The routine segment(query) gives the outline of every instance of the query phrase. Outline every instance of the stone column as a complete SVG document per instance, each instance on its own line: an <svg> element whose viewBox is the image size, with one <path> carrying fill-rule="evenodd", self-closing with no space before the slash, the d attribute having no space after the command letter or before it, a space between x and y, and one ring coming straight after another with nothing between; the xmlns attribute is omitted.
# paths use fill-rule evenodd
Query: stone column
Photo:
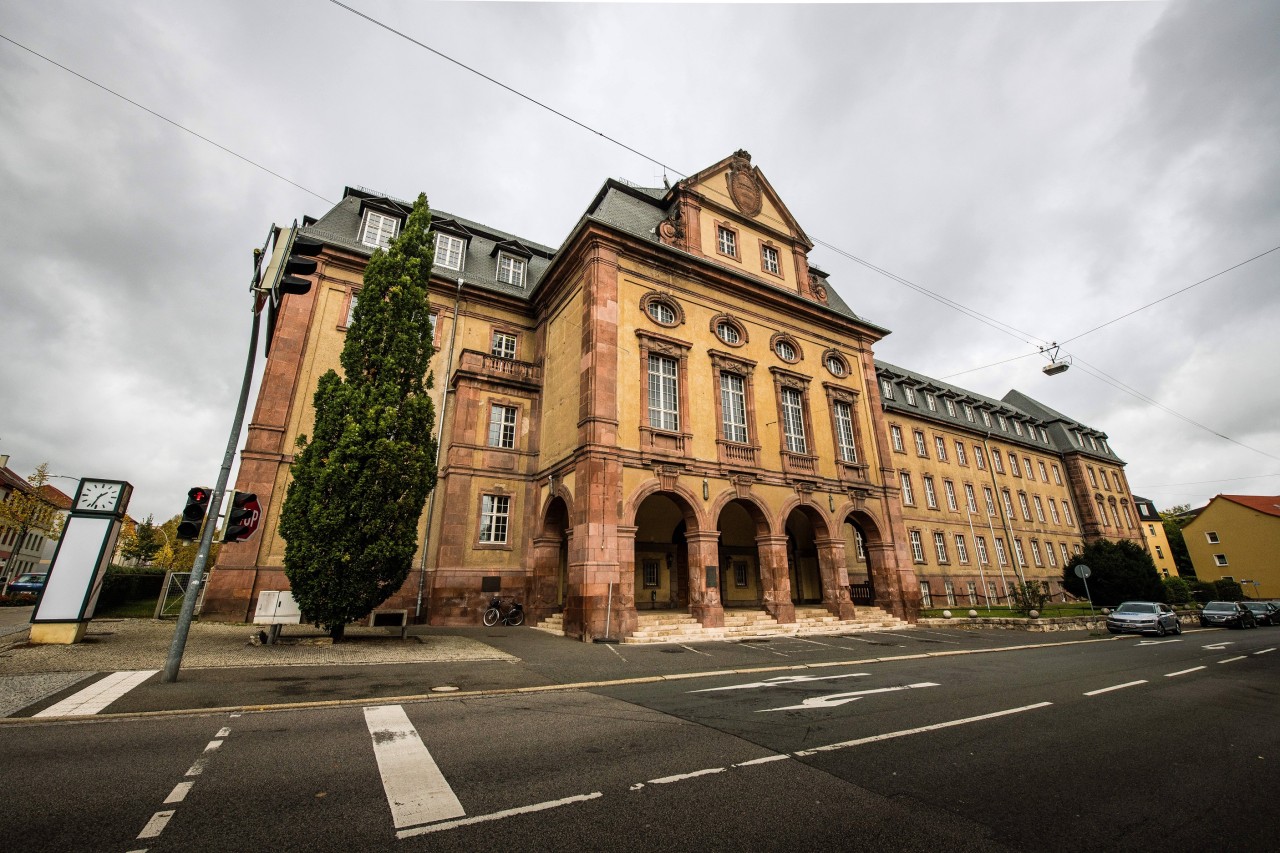
<svg viewBox="0 0 1280 853"><path fill-rule="evenodd" d="M761 578L764 585L763 605L766 611L780 623L792 623L796 622L795 607L792 601L787 553L787 535L763 535L756 538Z"/></svg>
<svg viewBox="0 0 1280 853"><path fill-rule="evenodd" d="M705 627L724 627L724 616L717 576L714 587L707 584L707 567L718 566L718 551L719 531L687 533L689 597L690 613Z"/></svg>
<svg viewBox="0 0 1280 853"><path fill-rule="evenodd" d="M531 624L536 624L550 615L557 605L558 593L560 548L562 540L561 536L540 536L533 539L532 548L533 580L532 599L530 611Z"/></svg>
<svg viewBox="0 0 1280 853"><path fill-rule="evenodd" d="M819 570L821 579L823 604L829 612L843 620L854 618L855 610L850 594L844 541L833 537L815 538L815 544L818 552Z"/></svg>

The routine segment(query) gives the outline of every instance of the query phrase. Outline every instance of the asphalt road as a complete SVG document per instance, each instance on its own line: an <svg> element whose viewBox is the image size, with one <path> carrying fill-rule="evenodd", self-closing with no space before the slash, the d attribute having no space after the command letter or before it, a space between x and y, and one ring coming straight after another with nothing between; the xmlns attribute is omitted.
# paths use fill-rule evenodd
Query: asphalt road
<svg viewBox="0 0 1280 853"><path fill-rule="evenodd" d="M921 657L844 665L833 652L802 652L800 640L672 653L647 648L645 668L698 657L698 676L585 688L330 708L101 719L81 722L16 721L0 728L0 790L8 792L0 846L5 851L489 850L516 847L537 850L1114 850L1161 846L1179 850L1272 849L1280 806L1274 794L1280 784L1280 649L1280 629L1200 631L1160 641L1127 639L984 654ZM758 662L764 673L707 674L720 653ZM913 647L906 640L882 648L891 657ZM637 654L624 646L603 655Z"/></svg>

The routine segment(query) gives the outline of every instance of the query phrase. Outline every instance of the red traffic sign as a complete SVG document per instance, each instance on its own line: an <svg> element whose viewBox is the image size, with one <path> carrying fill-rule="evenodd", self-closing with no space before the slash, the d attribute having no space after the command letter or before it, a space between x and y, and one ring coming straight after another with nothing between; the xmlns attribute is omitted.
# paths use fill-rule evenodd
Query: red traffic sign
<svg viewBox="0 0 1280 853"><path fill-rule="evenodd" d="M251 537L258 527L261 516L261 507L255 493L237 492L233 494L231 506L228 512L226 529L222 542L242 542Z"/></svg>

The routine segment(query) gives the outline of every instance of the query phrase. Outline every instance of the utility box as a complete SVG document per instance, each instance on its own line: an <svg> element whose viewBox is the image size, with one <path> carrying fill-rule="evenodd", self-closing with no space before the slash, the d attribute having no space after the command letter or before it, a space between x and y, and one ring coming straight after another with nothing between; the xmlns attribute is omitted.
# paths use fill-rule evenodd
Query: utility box
<svg viewBox="0 0 1280 853"><path fill-rule="evenodd" d="M253 624L280 625L301 623L301 613L290 591L261 591L259 595Z"/></svg>

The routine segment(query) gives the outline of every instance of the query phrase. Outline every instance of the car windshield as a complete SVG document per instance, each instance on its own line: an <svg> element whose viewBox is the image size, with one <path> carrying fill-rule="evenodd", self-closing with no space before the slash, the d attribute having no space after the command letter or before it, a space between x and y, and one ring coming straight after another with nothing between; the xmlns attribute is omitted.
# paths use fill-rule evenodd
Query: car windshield
<svg viewBox="0 0 1280 853"><path fill-rule="evenodd" d="M1127 602L1122 604L1116 609L1115 613L1139 613L1148 614L1157 612L1158 608L1155 604Z"/></svg>
<svg viewBox="0 0 1280 853"><path fill-rule="evenodd" d="M41 583L44 581L45 575L41 574L29 574L21 574L15 581L19 583Z"/></svg>
<svg viewBox="0 0 1280 853"><path fill-rule="evenodd" d="M1237 609L1235 603L1231 602L1210 602L1203 608L1207 611L1233 611Z"/></svg>
<svg viewBox="0 0 1280 853"><path fill-rule="evenodd" d="M1264 611L1267 609L1267 605L1262 603L1246 603L1245 606L1251 610L1259 610Z"/></svg>

